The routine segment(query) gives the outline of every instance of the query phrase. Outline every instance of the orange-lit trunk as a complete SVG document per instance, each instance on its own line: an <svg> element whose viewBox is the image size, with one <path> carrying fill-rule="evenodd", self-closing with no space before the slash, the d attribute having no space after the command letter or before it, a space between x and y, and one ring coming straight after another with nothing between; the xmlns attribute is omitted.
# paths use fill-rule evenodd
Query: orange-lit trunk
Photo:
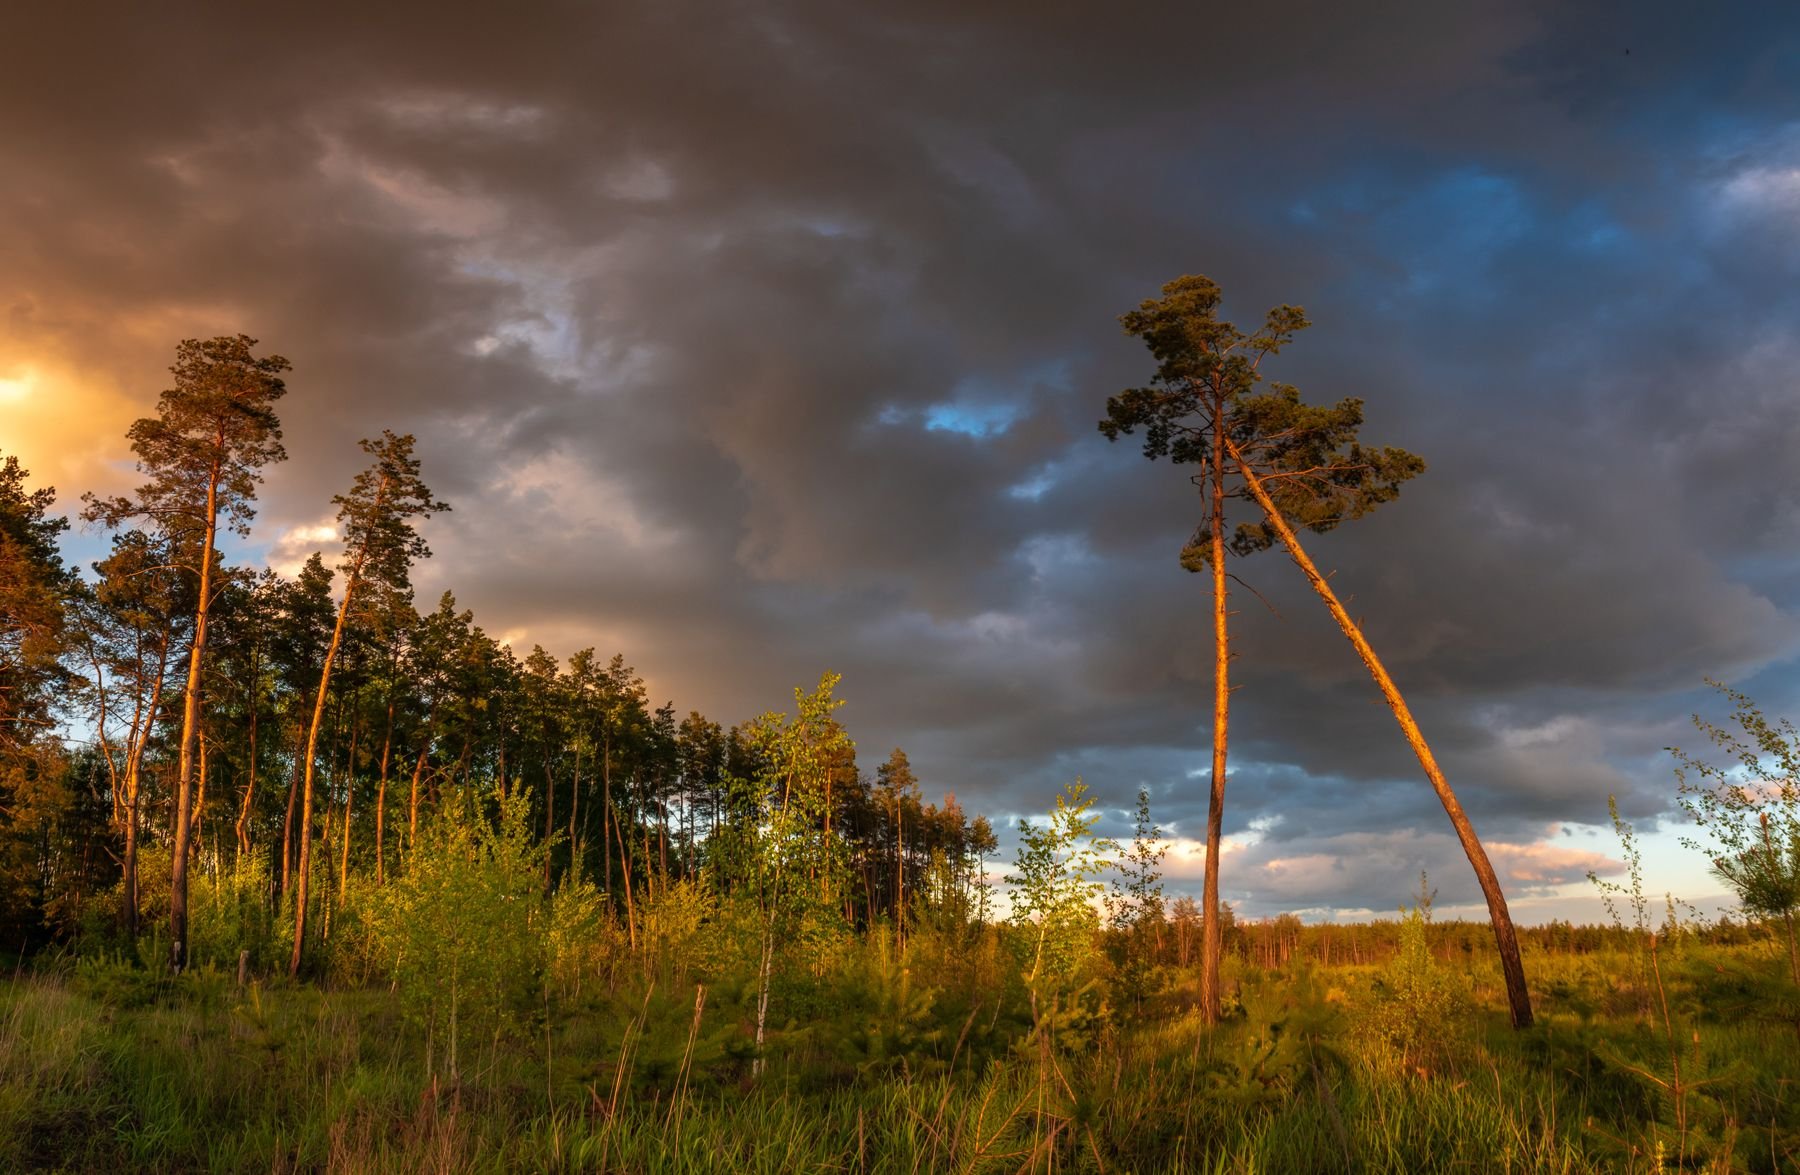
<svg viewBox="0 0 1800 1175"><path fill-rule="evenodd" d="M1229 670L1228 591L1224 559L1224 398L1215 395L1213 406L1213 449L1211 465L1210 538L1209 557L1212 575L1215 688L1214 692L1212 756L1203 889L1203 930L1201 980L1201 1013L1205 1024L1216 1024L1220 1020L1222 1003L1221 982L1222 931L1220 920L1219 881L1223 810L1226 784L1229 713Z"/></svg>
<svg viewBox="0 0 1800 1175"><path fill-rule="evenodd" d="M302 956L308 899L313 790L318 733L323 722L332 668L341 643L349 608L360 577L363 556L360 552L346 580L345 592L326 653L304 751L299 849L297 867L295 926L289 976L297 976Z"/></svg>
<svg viewBox="0 0 1800 1175"><path fill-rule="evenodd" d="M170 943L169 964L172 972L180 973L186 965L188 942L188 861L192 829L192 793L199 722L203 656L208 634L211 597L211 576L218 507L219 460L215 458L208 474L205 521L199 571L199 591L183 707L182 729L179 743L174 836L172 851L170 906ZM222 448L222 435L217 440Z"/></svg>
<svg viewBox="0 0 1800 1175"><path fill-rule="evenodd" d="M1507 990L1512 1025L1516 1028L1531 1027L1533 1016L1516 933L1496 874L1462 807L1447 782L1401 694L1363 634L1297 540L1297 536L1255 473L1247 467L1237 446L1226 441L1245 482L1297 566L1325 604L1376 683L1450 819L1486 899Z"/></svg>

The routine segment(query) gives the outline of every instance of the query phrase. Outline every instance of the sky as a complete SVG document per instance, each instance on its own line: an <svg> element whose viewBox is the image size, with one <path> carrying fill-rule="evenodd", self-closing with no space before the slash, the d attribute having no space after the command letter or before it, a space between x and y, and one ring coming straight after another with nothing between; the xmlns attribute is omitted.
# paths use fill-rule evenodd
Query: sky
<svg viewBox="0 0 1800 1175"><path fill-rule="evenodd" d="M1303 304L1314 323L1269 371L1315 401L1365 398L1365 440L1416 451L1430 468L1380 511L1308 543L1397 679L1494 859L1520 921L1599 914L1587 870L1620 876L1607 795L1646 837L1645 888L1705 902L1719 887L1678 839L1670 744L1698 750L1691 713L1723 714L1706 676L1747 688L1770 713L1800 714L1800 21L1789 5L908 3L434 3L373 6L21 5L0 44L0 444L73 509L81 492L135 485L124 429L154 406L178 339L245 332L294 364L282 410L289 460L269 473L246 558L290 570L322 544L367 435L414 432L427 481L454 509L428 524L435 557L414 576L425 603L447 588L514 647L624 654L662 699L728 723L776 708L832 669L866 769L904 746L925 788L1010 825L1083 776L1120 833L1140 785L1171 836L1170 886L1198 889L1210 740L1208 584L1177 564L1201 508L1186 473L1097 434L1107 396L1151 377L1152 360L1116 319L1180 273L1208 274L1246 327L1277 303ZM1393 911L1428 870L1442 912L1481 909L1450 826L1359 663L1285 557L1270 551L1238 562L1234 707L1222 892L1243 914Z"/></svg>

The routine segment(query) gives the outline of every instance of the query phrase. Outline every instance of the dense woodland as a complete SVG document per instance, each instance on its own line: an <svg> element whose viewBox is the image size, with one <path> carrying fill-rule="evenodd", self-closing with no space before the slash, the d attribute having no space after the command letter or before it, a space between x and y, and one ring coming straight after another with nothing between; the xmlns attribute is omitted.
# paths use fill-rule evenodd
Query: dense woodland
<svg viewBox="0 0 1800 1175"><path fill-rule="evenodd" d="M913 772L904 750L859 757L828 674L781 712L713 718L651 699L637 671L611 651L519 652L491 637L450 592L423 606L411 590L423 519L443 512L411 437L384 432L363 443L368 466L338 497L341 556L314 555L293 578L228 562L221 536L248 533L262 471L280 459L286 361L241 336L183 342L158 409L127 434L144 483L122 498L84 497L82 517L110 546L88 569L68 565L56 496L8 456L0 473L0 945L19 959L0 1017L0 1167L213 1169L954 1170L1793 1169L1800 1156L1800 968L1792 935L1800 860L1791 771L1800 740L1735 694L1737 729L1705 728L1772 787L1683 756L1680 788L1747 915L1710 926L1651 906L1626 824L1629 884L1603 884L1614 924L1520 928L1433 921L1427 879L1396 921L1341 926L1235 919L1210 872L1201 900L1164 891L1161 830L1143 792L1131 841L1101 838L1093 799L1078 781L1045 802L1004 861L991 823ZM1325 530L1387 500L1423 465L1409 454L1355 446L1360 404L1310 410L1284 385L1259 390L1257 366L1306 323L1291 307L1248 336L1216 320L1217 288L1183 279L1125 323L1158 357L1158 383L1113 399L1103 432L1147 431L1146 454L1196 462L1211 506L1183 561L1214 576L1221 662L1211 841L1216 848L1225 775L1225 557L1282 544L1308 570L1291 528ZM1420 738L1415 748L1460 834L1467 824ZM1267 513L1226 538L1226 476L1234 499ZM1364 658L1411 739L1405 706L1370 650Z"/></svg>

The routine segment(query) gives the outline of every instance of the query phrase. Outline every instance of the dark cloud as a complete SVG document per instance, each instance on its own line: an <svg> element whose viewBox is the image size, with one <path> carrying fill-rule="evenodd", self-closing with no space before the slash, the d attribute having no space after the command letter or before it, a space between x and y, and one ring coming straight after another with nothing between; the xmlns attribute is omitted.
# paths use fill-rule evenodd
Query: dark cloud
<svg viewBox="0 0 1800 1175"><path fill-rule="evenodd" d="M1574 862L1541 846L1551 824L1601 821L1609 792L1639 819L1668 811L1667 746L1709 672L1791 698L1800 598L1800 396L1794 395L1800 100L1789 68L1800 30L1779 6L1725 20L1681 6L1175 6L1106 14L1081 5L914 5L885 14L843 5L433 6L217 13L201 6L27 7L0 51L0 380L30 367L73 414L119 426L151 403L175 338L245 330L294 360L287 464L269 478L259 539L276 556L298 552L358 463L354 440L388 427L418 432L429 480L456 508L434 524L422 595L452 587L491 632L557 648L621 649L663 696L732 721L837 668L866 758L904 744L929 785L993 812L1031 812L1078 772L1118 811L1141 783L1184 834L1201 824L1211 665L1204 584L1174 564L1197 507L1182 474L1094 434L1105 396L1150 372L1113 317L1183 270L1214 275L1241 321L1280 301L1305 302L1318 324L1280 363L1313 398L1366 397L1370 438L1416 449L1432 469L1382 512L1313 544L1410 697L1470 810L1542 888ZM1277 552L1235 568L1271 605L1240 591L1232 833L1249 842L1235 891L1264 906L1386 904L1421 863L1444 864L1442 817L1355 659ZM60 478L119 479L122 441L86 436L36 401L6 446L54 450Z"/></svg>

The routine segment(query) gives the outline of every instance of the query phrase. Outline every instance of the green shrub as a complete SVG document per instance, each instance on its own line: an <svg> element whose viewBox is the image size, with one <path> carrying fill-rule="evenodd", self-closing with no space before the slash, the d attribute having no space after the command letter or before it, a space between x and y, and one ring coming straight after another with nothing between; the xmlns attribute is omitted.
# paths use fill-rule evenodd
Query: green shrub
<svg viewBox="0 0 1800 1175"><path fill-rule="evenodd" d="M409 1016L425 1025L432 1038L446 1041L448 1073L457 1075L459 1041L518 1028L526 1013L541 1003L548 915L540 888L545 847L533 843L526 792L501 799L493 822L450 804L427 826L400 876L370 896L366 921Z"/></svg>
<svg viewBox="0 0 1800 1175"><path fill-rule="evenodd" d="M1403 1063L1420 1069L1431 1069L1445 1061L1467 1012L1467 994L1430 954L1427 939L1428 916L1423 905L1403 910L1399 930L1399 952L1380 975L1375 1000L1365 1025L1365 1032L1398 1050Z"/></svg>

